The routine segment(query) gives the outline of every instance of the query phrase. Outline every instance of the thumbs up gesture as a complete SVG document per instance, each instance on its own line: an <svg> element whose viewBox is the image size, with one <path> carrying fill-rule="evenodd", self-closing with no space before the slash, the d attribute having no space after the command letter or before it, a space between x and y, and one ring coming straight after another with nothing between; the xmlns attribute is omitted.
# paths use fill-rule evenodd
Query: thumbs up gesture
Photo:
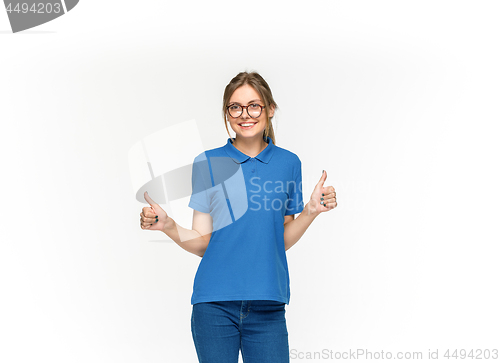
<svg viewBox="0 0 500 363"><path fill-rule="evenodd" d="M311 214L320 214L318 213L329 211L336 207L337 207L336 194L335 190L333 186L324 186L324 183L327 177L326 171L324 171L319 181L315 187L312 193L310 201L307 203L308 213Z"/></svg>
<svg viewBox="0 0 500 363"><path fill-rule="evenodd" d="M145 200L150 204L150 207L144 207L140 214L141 228L149 230L163 230L175 227L175 221L170 217L167 214L158 204L154 202L146 191L144 195Z"/></svg>

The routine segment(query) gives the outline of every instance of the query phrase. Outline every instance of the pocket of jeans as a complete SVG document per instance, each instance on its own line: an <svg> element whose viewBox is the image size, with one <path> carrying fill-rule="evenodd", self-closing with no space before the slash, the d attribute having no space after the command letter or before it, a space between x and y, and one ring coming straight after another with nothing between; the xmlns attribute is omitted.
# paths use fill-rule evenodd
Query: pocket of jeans
<svg viewBox="0 0 500 363"><path fill-rule="evenodd" d="M266 302L271 305L280 306L284 306L285 304L284 302L272 300L267 300Z"/></svg>
<svg viewBox="0 0 500 363"><path fill-rule="evenodd" d="M262 300L259 302L262 307L265 308L272 310L284 310L286 304L283 302L272 300Z"/></svg>

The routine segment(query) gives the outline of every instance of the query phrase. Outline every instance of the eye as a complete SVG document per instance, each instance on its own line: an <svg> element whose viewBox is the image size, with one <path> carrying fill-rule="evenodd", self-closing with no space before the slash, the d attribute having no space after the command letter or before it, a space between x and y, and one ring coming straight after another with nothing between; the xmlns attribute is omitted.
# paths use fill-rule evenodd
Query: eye
<svg viewBox="0 0 500 363"><path fill-rule="evenodd" d="M233 110L235 110L239 108L239 106L235 104L231 105L228 107Z"/></svg>
<svg viewBox="0 0 500 363"><path fill-rule="evenodd" d="M251 104L250 107L254 108L258 108L261 106L259 104L253 103L255 104Z"/></svg>

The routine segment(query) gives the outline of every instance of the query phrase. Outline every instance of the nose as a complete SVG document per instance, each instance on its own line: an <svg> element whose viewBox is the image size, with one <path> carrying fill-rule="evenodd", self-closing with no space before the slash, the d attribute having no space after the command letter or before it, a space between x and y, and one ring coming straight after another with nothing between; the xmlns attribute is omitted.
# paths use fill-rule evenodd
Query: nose
<svg viewBox="0 0 500 363"><path fill-rule="evenodd" d="M243 108L242 115L239 117L246 119L247 119L251 118L248 112L248 106Z"/></svg>

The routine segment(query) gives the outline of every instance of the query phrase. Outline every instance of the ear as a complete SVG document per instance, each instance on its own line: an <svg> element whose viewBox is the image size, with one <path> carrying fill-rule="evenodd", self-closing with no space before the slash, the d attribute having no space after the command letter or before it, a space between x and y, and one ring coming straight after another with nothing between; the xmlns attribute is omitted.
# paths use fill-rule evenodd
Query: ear
<svg viewBox="0 0 500 363"><path fill-rule="evenodd" d="M269 118L272 118L274 115L275 110L275 106L273 105L272 104L269 108Z"/></svg>

